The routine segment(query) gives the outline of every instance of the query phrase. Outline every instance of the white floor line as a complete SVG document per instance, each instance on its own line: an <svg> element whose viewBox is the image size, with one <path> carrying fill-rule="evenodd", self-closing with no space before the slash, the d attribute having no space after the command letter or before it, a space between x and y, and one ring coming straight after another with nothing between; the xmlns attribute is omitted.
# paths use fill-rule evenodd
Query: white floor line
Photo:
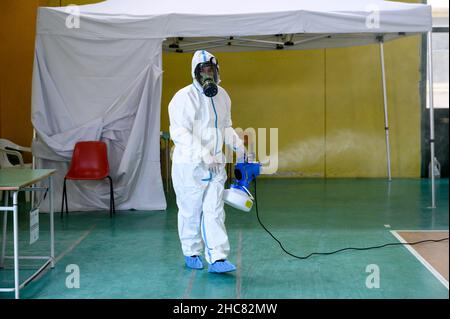
<svg viewBox="0 0 450 319"><path fill-rule="evenodd" d="M426 230L420 229L422 230L396 230L394 231L398 233L401 232L449 232L449 230L448 229L440 230Z"/></svg>
<svg viewBox="0 0 450 319"><path fill-rule="evenodd" d="M447 289L449 289L449 285L447 280L430 264L410 245L403 245L428 269ZM406 243L405 239L397 232L408 232L406 231L392 230L391 233L394 236L402 243Z"/></svg>

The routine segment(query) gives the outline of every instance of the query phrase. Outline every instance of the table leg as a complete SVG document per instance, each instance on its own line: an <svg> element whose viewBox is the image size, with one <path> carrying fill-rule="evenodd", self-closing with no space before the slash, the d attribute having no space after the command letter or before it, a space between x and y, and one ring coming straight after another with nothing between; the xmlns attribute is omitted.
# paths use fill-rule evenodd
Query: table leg
<svg viewBox="0 0 450 319"><path fill-rule="evenodd" d="M49 200L49 206L50 214L49 212L50 218L50 240L51 260L51 268L54 268L55 264L54 247L54 218L53 197L53 180L52 176L49 176L48 180L49 186L48 184Z"/></svg>
<svg viewBox="0 0 450 319"><path fill-rule="evenodd" d="M3 226L2 245L0 259L0 268L3 268L4 264L4 257L6 253L6 249L7 231L7 225L8 211L4 211ZM7 207L9 203L9 193L8 191L4 191L4 199L5 207Z"/></svg>
<svg viewBox="0 0 450 319"><path fill-rule="evenodd" d="M18 191L14 191L16 192L13 192L13 226L14 248L14 278L15 298L19 300L19 249L18 244L19 246L18 235Z"/></svg>

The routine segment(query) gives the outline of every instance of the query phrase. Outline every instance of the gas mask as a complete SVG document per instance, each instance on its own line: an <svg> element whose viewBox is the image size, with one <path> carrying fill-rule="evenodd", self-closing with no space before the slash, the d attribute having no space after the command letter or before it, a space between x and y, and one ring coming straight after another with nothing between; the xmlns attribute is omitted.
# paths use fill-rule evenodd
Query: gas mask
<svg viewBox="0 0 450 319"><path fill-rule="evenodd" d="M219 80L219 72L217 60L213 56L209 61L198 64L195 69L195 78L202 88L204 94L208 97L214 97L218 93L218 89L217 85Z"/></svg>

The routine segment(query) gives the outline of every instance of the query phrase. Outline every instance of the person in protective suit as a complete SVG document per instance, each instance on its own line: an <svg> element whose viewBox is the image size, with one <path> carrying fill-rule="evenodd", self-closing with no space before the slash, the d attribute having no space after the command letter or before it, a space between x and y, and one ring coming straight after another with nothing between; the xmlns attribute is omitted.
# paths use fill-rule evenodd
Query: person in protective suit
<svg viewBox="0 0 450 319"><path fill-rule="evenodd" d="M221 273L233 271L237 268L227 260L230 249L228 238L225 226L225 215L223 198L224 184L227 178L225 168L225 162L222 148L224 143L238 153L238 161L246 151L243 143L232 127L231 114L231 100L226 91L218 85L220 83L219 66L216 58L206 50L195 51L192 61L192 73L193 83L183 88L176 93L169 104L170 135L175 145L172 158L172 178L178 209L178 231L186 266L195 269L204 269L201 255L204 250L209 272L214 273Z"/></svg>

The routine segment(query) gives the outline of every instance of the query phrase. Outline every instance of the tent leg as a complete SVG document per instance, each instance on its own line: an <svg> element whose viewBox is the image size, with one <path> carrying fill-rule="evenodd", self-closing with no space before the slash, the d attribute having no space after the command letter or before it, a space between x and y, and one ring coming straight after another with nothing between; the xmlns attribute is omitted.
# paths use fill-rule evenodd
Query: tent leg
<svg viewBox="0 0 450 319"><path fill-rule="evenodd" d="M428 93L430 129L430 153L431 159L430 163L431 167L431 173L432 199L431 208L436 208L435 187L434 164L435 166L435 138L434 115L434 108L433 85L433 68L432 45L432 32L428 32L427 36L428 44L427 61L428 83Z"/></svg>
<svg viewBox="0 0 450 319"><path fill-rule="evenodd" d="M34 207L35 196L35 192L31 192L31 209L35 208ZM32 169L36 169L36 159L34 153L32 153ZM33 127L33 142L36 137L36 131ZM36 185L31 185L34 186Z"/></svg>
<svg viewBox="0 0 450 319"><path fill-rule="evenodd" d="M385 134L386 144L387 166L388 180L390 181L392 180L391 169L390 145L389 134L388 110L387 94L386 79L385 71L384 50L384 41L383 37L379 37L380 57L381 66L382 82L383 94L384 112Z"/></svg>

